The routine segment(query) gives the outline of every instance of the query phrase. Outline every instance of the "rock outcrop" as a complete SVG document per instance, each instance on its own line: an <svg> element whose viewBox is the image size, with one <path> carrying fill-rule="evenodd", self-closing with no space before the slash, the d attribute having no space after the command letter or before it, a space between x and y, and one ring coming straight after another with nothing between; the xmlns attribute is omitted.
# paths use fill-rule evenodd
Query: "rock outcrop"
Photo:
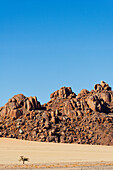
<svg viewBox="0 0 113 170"><path fill-rule="evenodd" d="M26 97L22 94L17 94L19 95L16 95L10 99L9 98L8 103L6 103L4 107L1 107L0 111L0 115L3 117L8 117L13 119L14 118L16 119L23 114L27 112L26 111L36 110L41 108L40 102L38 102L36 96L32 97Z"/></svg>
<svg viewBox="0 0 113 170"><path fill-rule="evenodd" d="M60 88L60 90L58 90L51 94L50 97L51 99L62 98L71 98L76 97L76 94L73 92L72 91L71 87L64 87Z"/></svg>
<svg viewBox="0 0 113 170"><path fill-rule="evenodd" d="M26 97L22 94L16 95L10 99L4 106L0 108L0 137L16 138L21 139L46 142L76 143L87 144L109 145L113 145L113 92L107 83L101 80L101 84L97 84L94 86L94 90L89 91L85 89L81 90L81 91L77 96L70 87L63 87L59 90L56 91L50 95L50 101L42 106L35 96L33 97Z"/></svg>

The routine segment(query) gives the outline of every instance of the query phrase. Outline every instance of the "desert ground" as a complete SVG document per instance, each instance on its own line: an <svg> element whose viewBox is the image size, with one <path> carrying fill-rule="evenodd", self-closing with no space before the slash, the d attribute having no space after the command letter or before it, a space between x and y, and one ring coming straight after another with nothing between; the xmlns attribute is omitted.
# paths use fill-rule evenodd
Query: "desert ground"
<svg viewBox="0 0 113 170"><path fill-rule="evenodd" d="M37 169L38 168L47 168L52 169L56 167L60 167L58 169L64 168L67 169L73 169L73 167L80 169L82 165L82 167L86 166L90 168L93 165L98 166L105 165L109 166L106 168L111 169L113 169L113 146L88 145L74 144L51 143L44 143L32 141L29 141L5 138L0 138L0 168L15 168L19 167L24 169L25 168L29 168L30 170L30 167ZM22 162L19 162L20 156L24 156L28 158L29 158L29 162L25 162L25 164L23 167Z"/></svg>

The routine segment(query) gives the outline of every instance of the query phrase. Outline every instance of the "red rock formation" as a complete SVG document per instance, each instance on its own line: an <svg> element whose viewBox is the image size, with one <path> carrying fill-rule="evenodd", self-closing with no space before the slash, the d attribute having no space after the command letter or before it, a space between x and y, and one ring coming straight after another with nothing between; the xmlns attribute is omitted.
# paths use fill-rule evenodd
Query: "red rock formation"
<svg viewBox="0 0 113 170"><path fill-rule="evenodd" d="M21 114L22 116L22 112L25 113L23 112L27 110L23 110L26 109L29 111L29 110L33 110L40 109L41 107L40 103L38 102L36 97L30 97L28 98L23 95L23 94L19 94L12 97L12 98L8 100L8 104L7 102L4 107L1 107L0 115L9 117L18 118ZM22 111L21 112L20 114L20 107Z"/></svg>
<svg viewBox="0 0 113 170"><path fill-rule="evenodd" d="M0 107L0 137L6 137L37 141L57 142L70 143L92 144L105 145L113 145L113 92L107 83L101 81L101 84L97 84L94 86L94 90L89 91L85 89L81 90L81 91L77 96L70 87L63 87L59 90L56 91L50 95L51 100L47 103L41 106L36 97L26 97L21 94L16 95L10 99L3 107Z"/></svg>
<svg viewBox="0 0 113 170"><path fill-rule="evenodd" d="M70 97L71 98L76 96L77 95L73 92L72 91L71 87L63 87L61 88L59 89L61 90L58 90L51 94L50 96L51 100L53 98L59 98L57 97L62 98L69 98Z"/></svg>

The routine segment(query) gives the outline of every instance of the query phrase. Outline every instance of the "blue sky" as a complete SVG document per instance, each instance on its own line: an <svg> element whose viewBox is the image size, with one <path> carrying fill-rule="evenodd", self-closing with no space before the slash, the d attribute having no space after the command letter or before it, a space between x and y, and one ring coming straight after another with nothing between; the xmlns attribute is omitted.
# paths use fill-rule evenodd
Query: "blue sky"
<svg viewBox="0 0 113 170"><path fill-rule="evenodd" d="M0 106L4 105L14 94L22 93L26 96L32 96L36 95L39 101L42 103L49 101L49 97L52 92L59 89L63 86L71 86L74 92L77 94L84 88L91 90L95 84L103 80L110 84L113 88L113 21L113 1L111 0L71 0L6 0L0 0L0 73Z"/></svg>

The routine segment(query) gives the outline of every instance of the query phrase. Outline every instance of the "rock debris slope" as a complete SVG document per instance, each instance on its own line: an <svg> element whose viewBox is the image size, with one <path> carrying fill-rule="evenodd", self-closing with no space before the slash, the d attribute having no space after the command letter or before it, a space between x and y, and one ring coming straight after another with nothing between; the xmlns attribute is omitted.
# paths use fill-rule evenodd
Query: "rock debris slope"
<svg viewBox="0 0 113 170"><path fill-rule="evenodd" d="M4 106L0 108L0 137L14 138L35 141L46 142L77 143L82 144L113 145L113 92L107 83L101 80L101 84L97 84L94 86L94 90L89 91L85 89L81 90L81 91L77 96L70 87L63 87L59 90L56 91L50 95L50 101L42 106L35 96L33 97L26 97L22 94L16 95L10 99Z"/></svg>

